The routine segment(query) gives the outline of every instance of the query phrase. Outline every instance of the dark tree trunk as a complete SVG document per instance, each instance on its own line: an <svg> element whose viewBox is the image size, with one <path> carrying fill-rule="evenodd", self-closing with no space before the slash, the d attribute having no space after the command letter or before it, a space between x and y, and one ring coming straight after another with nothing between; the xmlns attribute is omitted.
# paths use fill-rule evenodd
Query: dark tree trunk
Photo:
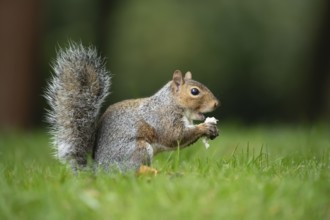
<svg viewBox="0 0 330 220"><path fill-rule="evenodd" d="M39 0L31 0L27 1L19 0L2 0L0 3L0 87L0 127L5 128L21 128L31 125L33 118L33 108L37 99L36 88L36 83L38 79L37 75L36 61L38 50L37 51L39 26L39 9L40 4Z"/></svg>

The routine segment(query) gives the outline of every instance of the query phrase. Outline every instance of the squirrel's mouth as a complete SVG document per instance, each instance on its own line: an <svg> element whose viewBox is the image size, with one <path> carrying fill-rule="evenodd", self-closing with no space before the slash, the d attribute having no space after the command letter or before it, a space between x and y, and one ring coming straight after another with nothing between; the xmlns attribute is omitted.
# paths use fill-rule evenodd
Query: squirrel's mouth
<svg viewBox="0 0 330 220"><path fill-rule="evenodd" d="M205 120L205 117L203 113L199 112L195 112L190 115L190 119L194 120L201 121Z"/></svg>
<svg viewBox="0 0 330 220"><path fill-rule="evenodd" d="M205 116L204 114L210 111L201 112L203 111L187 111L186 114L187 118L191 120L200 121L204 121L206 117Z"/></svg>
<svg viewBox="0 0 330 220"><path fill-rule="evenodd" d="M193 120L204 121L206 117L205 116L204 114L207 113L211 112L215 109L199 109L199 111L195 111L192 116L193 116Z"/></svg>
<svg viewBox="0 0 330 220"><path fill-rule="evenodd" d="M198 118L195 120L200 120L201 121L205 120L205 117L203 113L199 112L197 114Z"/></svg>

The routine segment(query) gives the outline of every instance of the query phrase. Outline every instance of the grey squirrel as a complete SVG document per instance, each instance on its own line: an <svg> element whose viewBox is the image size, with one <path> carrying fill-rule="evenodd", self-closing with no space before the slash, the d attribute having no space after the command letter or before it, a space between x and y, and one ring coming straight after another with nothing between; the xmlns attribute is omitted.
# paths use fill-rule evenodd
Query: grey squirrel
<svg viewBox="0 0 330 220"><path fill-rule="evenodd" d="M113 167L122 171L134 170L138 172L150 172L154 173L158 171L150 167L152 159L158 153L177 149L177 147L184 148L194 143L201 137L212 139L218 136L218 130L215 124L207 123L193 124L194 120L201 121L205 119L203 114L215 110L219 105L219 101L206 86L192 79L192 74L188 71L183 78L180 70L175 71L171 80L152 96L145 98L122 101L109 106L103 115L99 117L102 104L109 93L111 74L106 70L104 60L98 55L94 47L85 47L80 44L71 43L67 49L60 49L53 65L54 74L48 85L46 97L50 107L48 111L47 118L50 124L53 143L56 152L56 156L60 161L70 164L75 171L86 167L89 157L91 157L94 164L106 169Z"/></svg>

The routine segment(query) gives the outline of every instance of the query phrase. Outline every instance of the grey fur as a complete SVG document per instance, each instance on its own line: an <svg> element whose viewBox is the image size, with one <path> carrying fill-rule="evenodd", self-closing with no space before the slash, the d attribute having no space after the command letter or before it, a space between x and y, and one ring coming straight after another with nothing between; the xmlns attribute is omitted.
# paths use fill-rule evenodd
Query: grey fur
<svg viewBox="0 0 330 220"><path fill-rule="evenodd" d="M85 166L89 155L92 155L95 136L96 124L99 114L101 106L109 92L110 82L110 76L108 72L105 68L105 62L97 54L96 50L92 47L85 48L81 45L71 43L67 49L60 49L53 67L54 74L50 82L45 96L50 106L50 110L48 110L47 119L50 124L53 138L53 143L56 157L62 161L70 164L74 167L79 166Z"/></svg>

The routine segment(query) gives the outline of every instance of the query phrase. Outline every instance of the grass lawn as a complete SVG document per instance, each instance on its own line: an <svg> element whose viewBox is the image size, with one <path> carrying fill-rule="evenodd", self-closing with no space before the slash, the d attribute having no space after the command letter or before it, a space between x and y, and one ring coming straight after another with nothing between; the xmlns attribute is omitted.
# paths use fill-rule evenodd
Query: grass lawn
<svg viewBox="0 0 330 220"><path fill-rule="evenodd" d="M330 219L330 125L300 126L258 126L248 127L222 124L220 137L210 143L210 147L207 151L200 142L188 149L161 154L155 157L153 166L162 171L158 176L138 176L130 175L81 173L75 176L71 171L52 158L49 146L49 136L43 132L17 133L0 133L0 219L126 219L206 219L320 219Z"/></svg>

